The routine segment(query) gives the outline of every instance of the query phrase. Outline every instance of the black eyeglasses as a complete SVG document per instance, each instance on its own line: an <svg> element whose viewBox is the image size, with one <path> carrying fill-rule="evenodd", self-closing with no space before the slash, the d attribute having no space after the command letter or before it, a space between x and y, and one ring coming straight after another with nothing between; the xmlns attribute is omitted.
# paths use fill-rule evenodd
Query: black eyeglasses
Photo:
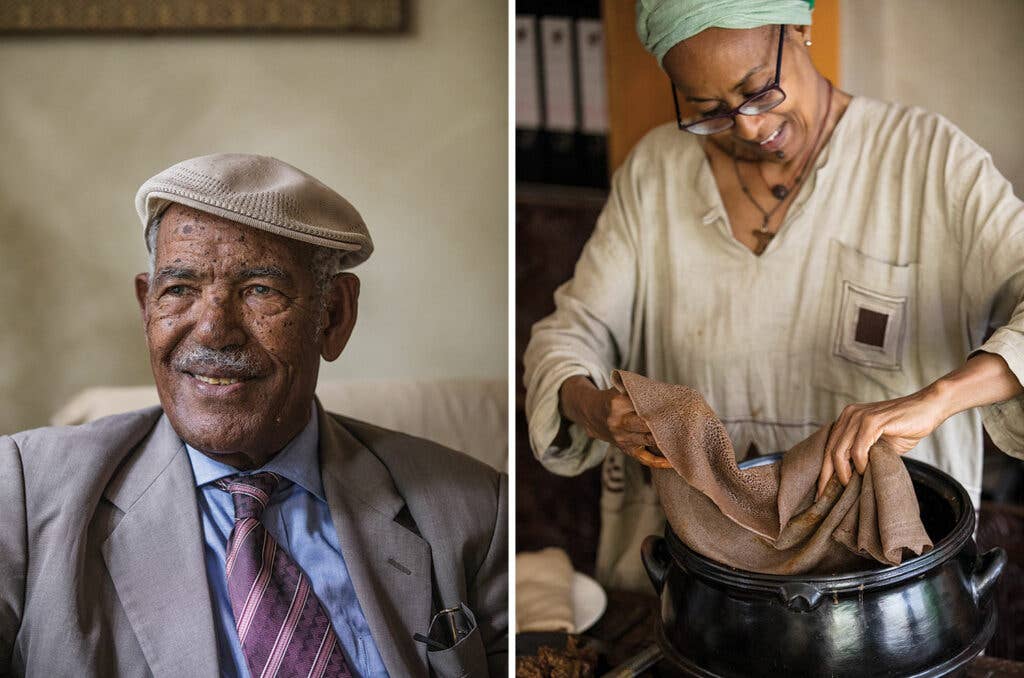
<svg viewBox="0 0 1024 678"><path fill-rule="evenodd" d="M781 64L785 29L785 25L780 25L780 31L775 78L769 86L745 100L737 107L728 112L708 116L702 115L684 121L681 116L675 84L670 81L678 126L680 130L700 135L714 134L727 130L735 124L735 116L739 114L751 116L766 113L780 104L787 98L780 86Z"/></svg>

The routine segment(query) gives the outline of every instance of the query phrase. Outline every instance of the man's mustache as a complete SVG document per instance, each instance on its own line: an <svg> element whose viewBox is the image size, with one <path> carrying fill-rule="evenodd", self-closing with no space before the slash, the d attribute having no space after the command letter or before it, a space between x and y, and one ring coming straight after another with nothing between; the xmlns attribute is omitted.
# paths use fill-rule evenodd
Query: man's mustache
<svg viewBox="0 0 1024 678"><path fill-rule="evenodd" d="M213 372L217 376L239 378L249 378L258 376L260 369L259 361L253 356L243 351L222 351L200 346L193 346L180 352L173 357L171 365L177 370L196 374L205 374Z"/></svg>

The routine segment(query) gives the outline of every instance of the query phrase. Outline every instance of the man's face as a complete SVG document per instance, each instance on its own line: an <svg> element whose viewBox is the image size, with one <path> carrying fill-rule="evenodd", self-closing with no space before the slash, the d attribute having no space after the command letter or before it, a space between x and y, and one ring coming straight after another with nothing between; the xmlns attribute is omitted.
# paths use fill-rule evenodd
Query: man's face
<svg viewBox="0 0 1024 678"><path fill-rule="evenodd" d="M322 351L331 313L323 314L312 267L313 247L176 204L167 209L160 224L153 278L141 274L136 280L156 386L164 409L177 433L188 443L212 457L243 469L261 465L300 431L308 421Z"/></svg>

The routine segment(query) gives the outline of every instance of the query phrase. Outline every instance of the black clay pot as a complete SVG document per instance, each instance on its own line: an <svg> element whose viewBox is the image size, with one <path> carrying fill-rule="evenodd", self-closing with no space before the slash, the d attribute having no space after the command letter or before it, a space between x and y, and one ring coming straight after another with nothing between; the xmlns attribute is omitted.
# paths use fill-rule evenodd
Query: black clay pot
<svg viewBox="0 0 1024 678"><path fill-rule="evenodd" d="M996 548L979 557L974 539L975 514L967 492L954 478L925 463L905 459L921 508L922 521L936 545L931 552L896 566L833 576L787 576L758 574L732 569L691 551L668 529L664 538L649 536L642 546L643 563L661 599L659 641L667 658L685 675L711 677L786 676L942 676L956 673L983 650L995 630L996 610L989 593L1007 563L1004 549ZM779 454L741 462L743 467L777 461Z"/></svg>

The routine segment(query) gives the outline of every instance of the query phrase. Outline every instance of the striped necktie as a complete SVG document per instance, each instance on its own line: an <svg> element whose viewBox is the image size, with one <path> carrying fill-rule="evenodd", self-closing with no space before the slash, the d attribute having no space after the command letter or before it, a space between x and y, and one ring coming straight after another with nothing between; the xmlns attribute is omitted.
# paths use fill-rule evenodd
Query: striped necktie
<svg viewBox="0 0 1024 678"><path fill-rule="evenodd" d="M238 475L218 480L217 486L231 494L235 510L235 522L227 545L226 572L228 591L239 640L252 677L346 678L352 676L339 645L329 617L315 594L306 575L268 532L261 521L261 516L281 477L273 473L261 472L244 476Z"/></svg>

